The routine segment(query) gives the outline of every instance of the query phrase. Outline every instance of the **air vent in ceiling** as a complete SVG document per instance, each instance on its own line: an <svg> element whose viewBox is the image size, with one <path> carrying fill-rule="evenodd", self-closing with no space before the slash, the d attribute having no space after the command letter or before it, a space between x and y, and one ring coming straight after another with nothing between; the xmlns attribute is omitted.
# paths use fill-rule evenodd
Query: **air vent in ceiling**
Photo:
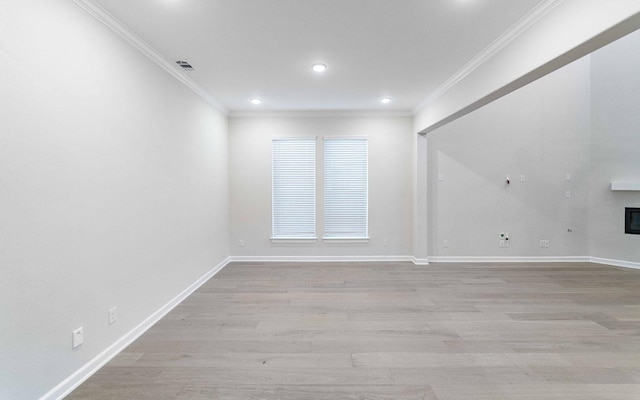
<svg viewBox="0 0 640 400"><path fill-rule="evenodd" d="M194 69L192 65L187 61L183 60L176 60L175 63L184 70L189 71L193 71Z"/></svg>

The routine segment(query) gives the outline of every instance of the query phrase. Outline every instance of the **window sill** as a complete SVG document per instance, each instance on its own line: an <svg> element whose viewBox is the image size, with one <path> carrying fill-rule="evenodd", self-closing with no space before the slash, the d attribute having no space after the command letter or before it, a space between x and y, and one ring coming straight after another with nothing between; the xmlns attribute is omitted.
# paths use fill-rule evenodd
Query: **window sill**
<svg viewBox="0 0 640 400"><path fill-rule="evenodd" d="M368 244L370 239L368 238L322 238L323 242L328 243L337 243L356 244Z"/></svg>
<svg viewBox="0 0 640 400"><path fill-rule="evenodd" d="M270 241L275 244L298 244L311 243L315 243L317 242L317 238L271 238Z"/></svg>

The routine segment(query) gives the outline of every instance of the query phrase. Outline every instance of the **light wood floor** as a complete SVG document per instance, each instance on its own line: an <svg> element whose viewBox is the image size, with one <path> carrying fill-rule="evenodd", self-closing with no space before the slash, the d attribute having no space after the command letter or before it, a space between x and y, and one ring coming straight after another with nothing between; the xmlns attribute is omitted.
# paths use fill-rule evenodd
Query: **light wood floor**
<svg viewBox="0 0 640 400"><path fill-rule="evenodd" d="M571 400L640 399L640 272L590 264L435 264L420 267L408 263L288 264L256 264L234 263L223 270L68 397L72 399L163 399L322 400L349 399L372 400L554 399Z"/></svg>

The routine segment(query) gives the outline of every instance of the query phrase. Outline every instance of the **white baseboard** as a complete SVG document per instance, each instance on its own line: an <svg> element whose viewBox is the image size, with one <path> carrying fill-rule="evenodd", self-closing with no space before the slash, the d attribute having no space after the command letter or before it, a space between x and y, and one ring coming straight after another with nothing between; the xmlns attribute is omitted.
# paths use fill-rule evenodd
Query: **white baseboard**
<svg viewBox="0 0 640 400"><path fill-rule="evenodd" d="M158 310L148 317L134 328L66 379L40 398L40 400L61 399L65 397L102 367L150 328L163 317L206 282L225 267L230 262L230 258L228 257L212 269Z"/></svg>
<svg viewBox="0 0 640 400"><path fill-rule="evenodd" d="M201 286L231 262L412 262L417 265L428 265L432 263L539 263L566 262L589 262L640 270L640 263L594 257L430 257L426 259L420 259L410 256L231 256L224 260L154 313L66 379L40 398L40 400L61 399L70 393L112 359Z"/></svg>
<svg viewBox="0 0 640 400"><path fill-rule="evenodd" d="M413 262L413 257L411 256L230 256L230 262Z"/></svg>
<svg viewBox="0 0 640 400"><path fill-rule="evenodd" d="M576 257L429 257L428 260L431 263L544 263L567 262L590 262L590 257L574 256Z"/></svg>
<svg viewBox="0 0 640 400"><path fill-rule="evenodd" d="M594 263L632 269L640 270L640 263L626 261L584 256L573 256L571 257L429 257L427 262L434 263L554 263L558 262L577 263Z"/></svg>
<svg viewBox="0 0 640 400"><path fill-rule="evenodd" d="M589 260L590 262L594 263L620 267L633 269L640 270L640 263L636 262L632 262L619 260L608 259L595 257L590 257Z"/></svg>

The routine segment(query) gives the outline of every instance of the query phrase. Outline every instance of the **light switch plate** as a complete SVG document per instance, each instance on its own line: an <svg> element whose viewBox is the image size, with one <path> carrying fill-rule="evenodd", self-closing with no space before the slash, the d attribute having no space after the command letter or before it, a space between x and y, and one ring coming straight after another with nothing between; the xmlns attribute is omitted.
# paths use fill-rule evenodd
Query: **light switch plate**
<svg viewBox="0 0 640 400"><path fill-rule="evenodd" d="M83 327L80 327L72 332L72 348L75 349L79 347L83 344L84 338Z"/></svg>
<svg viewBox="0 0 640 400"><path fill-rule="evenodd" d="M117 318L117 307L114 307L108 310L108 317L109 325L111 325L116 322Z"/></svg>

